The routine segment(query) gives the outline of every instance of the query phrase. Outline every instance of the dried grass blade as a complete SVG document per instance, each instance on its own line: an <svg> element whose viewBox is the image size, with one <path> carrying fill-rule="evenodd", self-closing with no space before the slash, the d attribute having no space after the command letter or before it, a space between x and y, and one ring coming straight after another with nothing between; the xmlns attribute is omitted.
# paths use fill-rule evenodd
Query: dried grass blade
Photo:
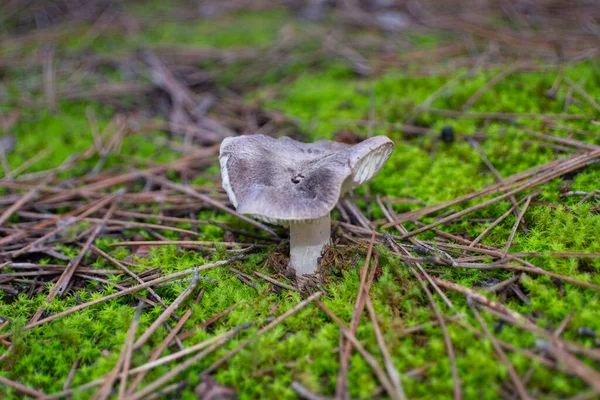
<svg viewBox="0 0 600 400"><path fill-rule="evenodd" d="M133 293L173 279L188 275L193 274L195 269L200 271L212 268L227 264L233 261L244 259L246 255L240 255L212 263L199 266L198 267L181 271L170 274L121 291L95 300L72 307L66 310L40 320L36 322L27 324L22 330L25 331L52 321L59 318L88 307L94 305ZM0 335L0 339L5 339L13 335L12 333L8 333Z"/></svg>
<svg viewBox="0 0 600 400"><path fill-rule="evenodd" d="M136 312L128 331L126 339L117 362L114 368L104 381L102 385L92 398L94 400L106 400L110 395L114 384L128 354L129 341L132 341L136 331L144 304L140 302L137 307Z"/></svg>
<svg viewBox="0 0 600 400"><path fill-rule="evenodd" d="M316 303L321 309L327 315L338 324L343 334L346 338L357 350L373 370L381 383L389 395L394 400L400 400L399 394L395 391L393 386L383 370L372 355L368 352L344 324L342 320L320 301L316 301Z"/></svg>
<svg viewBox="0 0 600 400"><path fill-rule="evenodd" d="M7 378L0 376L0 383L4 385L8 386L14 389L19 392L23 393L34 398L42 398L46 396L46 394L42 392L28 387L17 382L12 381Z"/></svg>
<svg viewBox="0 0 600 400"><path fill-rule="evenodd" d="M407 399L401 382L400 375L394 364L386 345L377 320L375 311L369 293L365 291L365 303L371 319L377 341L385 361L385 366L388 374L397 392L400 399Z"/></svg>
<svg viewBox="0 0 600 400"><path fill-rule="evenodd" d="M367 253L363 267L360 272L360 281L350 325L350 330L353 335L355 334L359 324L360 318L363 312L364 306L363 297L367 274L371 260L375 238L375 234L372 233ZM349 367L349 363L352 347L350 342L347 342L343 348L340 360L340 367L336 387L336 399L342 400L347 397L348 388L347 385L347 376Z"/></svg>
<svg viewBox="0 0 600 400"><path fill-rule="evenodd" d="M138 349L145 344L150 337L162 323L166 321L171 315L187 297L195 288L198 282L198 270L194 268L194 278L188 286L161 314L151 325L138 339L133 346L136 349Z"/></svg>
<svg viewBox="0 0 600 400"><path fill-rule="evenodd" d="M510 361L495 338L490 331L487 325L469 298L467 300L472 311L486 335L491 342L498 356L507 369L509 375L518 392L521 399L531 399L524 384L521 380Z"/></svg>
<svg viewBox="0 0 600 400"><path fill-rule="evenodd" d="M319 298L324 293L320 292L316 292L289 310L272 321L257 332L256 337L259 337L292 315L309 305L313 301ZM244 348L250 344L253 338L250 338L240 344L210 366L202 372L202 375L206 375L211 373L227 361Z"/></svg>
<svg viewBox="0 0 600 400"><path fill-rule="evenodd" d="M7 209L4 212L0 217L0 227L17 211L24 205L38 195L38 190L32 189L25 194L21 197Z"/></svg>

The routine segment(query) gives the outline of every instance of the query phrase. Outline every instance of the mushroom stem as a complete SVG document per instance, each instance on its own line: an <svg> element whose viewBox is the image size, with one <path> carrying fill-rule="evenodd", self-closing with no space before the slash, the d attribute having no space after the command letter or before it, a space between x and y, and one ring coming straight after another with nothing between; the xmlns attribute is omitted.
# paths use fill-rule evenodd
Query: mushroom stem
<svg viewBox="0 0 600 400"><path fill-rule="evenodd" d="M310 274L314 274L318 268L318 261L321 256L322 250L329 240L331 232L331 224L330 213L325 216L310 222L296 223L290 224L290 262L292 267L296 272L296 276Z"/></svg>

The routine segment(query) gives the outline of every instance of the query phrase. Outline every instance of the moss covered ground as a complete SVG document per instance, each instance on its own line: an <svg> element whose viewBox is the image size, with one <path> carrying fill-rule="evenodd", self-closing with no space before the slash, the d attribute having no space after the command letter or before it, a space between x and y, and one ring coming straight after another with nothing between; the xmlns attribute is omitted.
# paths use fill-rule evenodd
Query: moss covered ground
<svg viewBox="0 0 600 400"><path fill-rule="evenodd" d="M449 81L448 90L433 101L431 108L459 110L472 95L505 68L450 68L438 73L424 74L417 65L388 69L372 77L359 77L344 58L309 63L301 52L288 65L260 65L265 71L243 83L252 87L243 93L245 103L270 111L278 111L294 122L307 140L332 139L335 132L348 128L360 134L384 134L396 141L395 151L379 176L355 194L419 200L418 203L392 203L396 214L443 202L491 185L496 181L467 137L484 134L481 149L503 178L565 156L525 132L524 127L600 145L600 127L591 123L600 113L581 96L564 110L569 87L563 84L554 98L546 95L559 73L579 83L596 101L600 101L600 72L597 59L549 67L540 62L527 70L514 72L484 93L469 112L564 113L586 115L582 120L558 120L554 130L541 117L520 117L504 120L444 116L427 109L420 113L414 111ZM11 321L0 333L12 332L12 348L0 347L0 375L49 394L61 390L74 363L79 360L71 387L77 387L109 373L115 366L135 311L135 299L128 296L90 307L26 332L21 329L44 302L47 292L11 297L0 291L0 316ZM291 383L297 380L314 393L334 395L339 366L339 327L315 306L310 306L261 336L212 374L217 381L235 388L240 398L297 398ZM436 320L424 293L407 268L380 245L380 272L370 292L383 335L409 398L451 398L453 382L441 328L432 324L413 334L402 333L409 328ZM17 143L6 159L12 170L43 150L49 153L25 172L32 173L59 166L66 158L93 145L88 116L93 112L101 132L122 107L91 100L66 100L59 97L55 111L34 105L44 98L42 68L10 67L0 68L0 114L21 113L18 121L10 130ZM552 258L551 252L600 253L600 217L598 198L564 197L562 188L588 193L600 189L600 167L594 164L573 175L546 183L525 215L529 236L518 229L510 252L542 252L544 256L525 258L542 269L600 285L600 258ZM114 54L150 45L176 44L197 47L232 48L243 46L272 47L283 32L306 29L285 10L236 13L180 23L155 21L142 33L122 39L121 33L106 31L93 38L65 38L57 42L57 51L66 54ZM193 388L200 379L198 374L233 347L256 334L269 318L278 316L302 300L299 293L278 289L266 281L256 279L254 289L241 281L227 268L214 268L201 274L218 282L202 281L179 310L192 309L185 331L238 303L238 307L206 329L201 329L184 341L186 348L246 322L256 323L213 353L189 368L177 378L189 382L180 397L194 399ZM552 331L569 315L562 337L591 348L597 346L596 339L581 335L581 327L600 333L600 299L597 291L528 274L519 283L529 302L512 295L500 299L509 307L525 315L535 315L537 323ZM499 399L510 378L488 339L480 339L459 325L448 323L465 398ZM536 398L567 398L589 389L583 381L540 364L521 354L506 352L520 377L527 376L527 387ZM180 155L160 144L169 137L164 133L155 131L126 137L120 154L109 155L104 168L172 161ZM364 251L359 251L360 260L348 255L345 265L327 280L323 303L348 324L351 319L359 284L359 266L364 262ZM228 257L222 248L211 255L169 246L153 248L147 257L134 256L138 273L146 266L160 267L163 275ZM512 206L504 200L440 227L446 232L472 239ZM349 374L349 391L353 398L385 397L371 369L360 354L352 353ZM45 305L46 316L119 290L114 287L93 282ZM497 338L522 348L540 352L538 336L482 313ZM472 288L512 277L512 271L445 269L442 278ZM446 291L455 308L449 309L438 295L434 295L443 315L460 316L473 326L479 327L463 295ZM236 77L253 64L216 65L209 62L201 65L219 82L236 87ZM364 315L355 335L378 361L383 362L370 320ZM503 247L517 218L511 214L484 238L482 244ZM275 250L273 246L234 263L233 267L248 273L262 269L267 256ZM141 365L169 332L161 326L145 345L133 354L132 365ZM127 247L110 247L121 238L108 235L96 239L95 245L121 260L131 255ZM223 213L203 209L195 218L222 222L251 232L253 228ZM186 281L155 289L168 304L187 288ZM213 225L199 225L200 241L223 241L224 231ZM125 79L127 70L109 69L84 78L118 82ZM427 134L409 135L396 125L412 116L414 125L432 129ZM139 333L148 327L163 311L158 306L142 312ZM375 202L357 201L370 220L385 218ZM23 56L38 49L37 43L30 48L8 46L0 50L2 56ZM220 185L216 164L194 183ZM147 373L146 382L154 381L174 367L165 364ZM136 5L128 10L146 23L154 14ZM441 142L439 131L451 126L457 139L451 143ZM7 386L0 386L0 398L21 398L21 394ZM112 269L107 261L88 256L90 267ZM84 172L98 163L97 155L77 166ZM436 46L435 36L427 42L419 32L416 45ZM73 398L88 399L93 391L75 391ZM58 85L69 85L69 77L58 71ZM153 238L145 231L131 229L126 234ZM71 258L78 253L67 244L60 249ZM116 284L124 278L119 274L105 278ZM591 136L572 135L573 129L591 132ZM200 303L193 302L199 289L205 290ZM168 239L180 239L179 234L163 232ZM435 234L428 232L418 238L433 239ZM480 201L452 207L455 211ZM481 291L495 301L495 294ZM302 43L309 51L314 43ZM8 222L21 222L15 215Z"/></svg>

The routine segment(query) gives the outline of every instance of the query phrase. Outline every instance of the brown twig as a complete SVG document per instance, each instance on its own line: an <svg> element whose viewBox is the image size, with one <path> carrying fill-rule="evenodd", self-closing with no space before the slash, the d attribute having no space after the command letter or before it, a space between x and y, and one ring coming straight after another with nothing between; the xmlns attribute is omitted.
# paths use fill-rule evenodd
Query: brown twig
<svg viewBox="0 0 600 400"><path fill-rule="evenodd" d="M486 207L497 202L546 182L557 177L582 167L596 161L600 154L600 150L596 150L581 154L576 160L565 163L564 167L551 170L518 186L518 183L511 183L507 186L503 185L499 187L491 187L478 193L485 192L492 193L510 189L515 186L517 187L496 197L461 211L440 219L433 223L410 232L402 237L407 238L429 230L434 227L457 219L472 212ZM450 204L456 204L478 196L476 195L468 195L443 205L428 208L427 212L423 210L417 214L423 215L446 207ZM393 226L406 220L407 216L400 216L402 217L393 222L383 225L382 228Z"/></svg>
<svg viewBox="0 0 600 400"><path fill-rule="evenodd" d="M194 275L193 279L186 289L171 303L151 325L138 339L133 345L133 349L138 349L146 343L146 342L159 326L164 323L179 306L195 288L198 282L198 271L196 268L193 273Z"/></svg>
<svg viewBox="0 0 600 400"><path fill-rule="evenodd" d="M178 336L180 340L184 340L192 336L197 330L203 329L217 321L228 314L240 305L244 303L244 300L238 302L227 308L221 312L202 322L198 325L187 331Z"/></svg>
<svg viewBox="0 0 600 400"><path fill-rule="evenodd" d="M547 141L551 141L559 143L570 146L576 147L577 149L593 151L594 150L599 150L600 146L593 144L584 142L574 139L569 138L565 138L558 136L541 133L532 130L526 127L522 127L523 131L527 133L531 136Z"/></svg>
<svg viewBox="0 0 600 400"><path fill-rule="evenodd" d="M32 389L26 386L8 379L0 375L0 383L4 385L8 386L14 389L19 392L23 393L34 398L42 398L46 396L46 394L40 391Z"/></svg>
<svg viewBox="0 0 600 400"><path fill-rule="evenodd" d="M424 270L419 262L415 262L415 264L419 270L426 278L438 294L450 308L454 307L451 301L429 277L429 274ZM386 208L378 196L377 202L381 210L382 210L388 221L392 222L396 217L391 207ZM408 239L416 246L419 246L425 248L429 251L436 251L436 249L427 245L413 237ZM396 224L395 227L402 235L406 235L408 232L402 224ZM455 262L445 253L445 259L449 261L451 266ZM386 233L384 236L387 240L395 240L392 236Z"/></svg>
<svg viewBox="0 0 600 400"><path fill-rule="evenodd" d="M62 216L45 221L35 225L32 229L41 229L54 224L59 221L65 221L56 228L12 254L12 257L15 258L35 248L45 242L49 239L57 235L69 226L79 222L88 216L96 212L109 203L113 201L118 197L122 195L122 190L109 195L98 201L83 207L82 210L74 210L73 215L63 214ZM70 219L69 217L78 214L77 217ZM24 231L21 237L25 235ZM80 215L78 211L82 211Z"/></svg>
<svg viewBox="0 0 600 400"><path fill-rule="evenodd" d="M17 167L13 169L12 173L12 177L16 179L21 173L25 171L30 167L47 156L52 153L52 148L45 148L37 153L33 156L21 164Z"/></svg>
<svg viewBox="0 0 600 400"><path fill-rule="evenodd" d="M472 311L486 335L491 342L498 356L507 369L509 375L518 392L521 399L530 399L530 397L525 386L504 352L494 336L493 336L485 322L470 299L471 298L467 298L468 303Z"/></svg>
<svg viewBox="0 0 600 400"><path fill-rule="evenodd" d="M383 370L372 355L366 351L360 342L356 338L352 332L346 327L342 320L338 317L327 307L321 302L317 300L316 303L322 311L338 324L343 334L346 338L363 357L367 363L372 368L379 380L386 390L392 400L399 400L400 398L397 392L395 391L393 386Z"/></svg>
<svg viewBox="0 0 600 400"><path fill-rule="evenodd" d="M453 267L479 269L501 269L528 272L535 274L544 275L587 288L600 291L600 286L592 283L583 281L567 276L562 275L547 271L528 263L520 258L513 256L509 254L507 259L491 264L457 263ZM478 252L495 256L500 258L501 254L499 251L493 251L480 248L476 248ZM459 249L470 250L470 247L444 243L434 243L442 247L459 248ZM514 260L527 266L513 265L505 264L504 261L511 261ZM427 262L436 261L435 259L428 259ZM441 265L447 265L447 263L442 262Z"/></svg>
<svg viewBox="0 0 600 400"><path fill-rule="evenodd" d="M165 240L163 241L133 241L112 243L108 246L114 247L119 246L159 246L166 245L193 246L217 246L222 245L228 247L248 247L252 246L257 247L267 247L271 245L265 245L249 243L229 242L196 241L186 240Z"/></svg>
<svg viewBox="0 0 600 400"><path fill-rule="evenodd" d="M480 305L485 308L487 312L502 320L507 322L513 325L528 331L545 339L549 342L554 340L558 343L556 344L567 351L585 356L597 361L600 361L600 350L592 348L589 348L574 342L560 338L554 337L552 333L538 326L519 314L520 318L515 318L515 316L504 313L494 308L489 305L477 300Z"/></svg>
<svg viewBox="0 0 600 400"><path fill-rule="evenodd" d="M106 213L104 218L94 229L78 255L72 261L67 267L56 285L58 295L63 295L65 294L71 278L74 273L92 244L105 226L107 218L108 220L117 206L118 202L118 197L117 201L113 203ZM50 299L46 301L52 300Z"/></svg>
<svg viewBox="0 0 600 400"><path fill-rule="evenodd" d="M200 343L173 354L158 359L158 357L163 350L155 352L156 357L145 364L128 371L128 375L139 374L127 393L127 398L131 398L137 385L135 382L139 380L138 385L141 381L140 376L143 378L147 372L157 367L171 362L185 356L206 348L211 345L218 345L231 338L234 334L239 332L252 326L252 323L245 323L227 332L220 334ZM106 376L87 383L76 388L55 393L47 397L46 400L55 399L70 395L75 391L83 391L106 383L110 376ZM213 350L195 356L197 362ZM163 342L166 347L167 337Z"/></svg>
<svg viewBox="0 0 600 400"><path fill-rule="evenodd" d="M488 312L492 313L499 318L507 321L514 325L518 326L531 331L547 339L552 339L552 335L536 325L519 313L499 303L492 301L485 296L473 290L460 285L433 277L439 285L448 289L458 292L475 300L480 304L486 307ZM559 340L560 345L570 351L584 354L596 360L600 360L600 352L562 339L554 339Z"/></svg>
<svg viewBox="0 0 600 400"><path fill-rule="evenodd" d="M529 198L529 195L519 201L514 205L507 211L499 217L481 232L471 243L468 247L474 247L494 228L510 215L512 212L517 211L517 207Z"/></svg>
<svg viewBox="0 0 600 400"><path fill-rule="evenodd" d="M221 346L240 331L250 326L252 324L244 324L241 326L233 329L223 334L218 336L218 340L210 340L215 343L198 354L190 358L156 380L141 390L132 394L128 399L135 400L145 398L167 382L179 374L192 365L201 360Z"/></svg>
<svg viewBox="0 0 600 400"><path fill-rule="evenodd" d="M98 299L69 308L63 311L32 323L28 324L21 329L25 331L44 324L73 313L90 306L94 305L145 289L170 280L195 273L196 268L199 272L200 271L224 265L237 260L240 260L246 257L245 255L238 255L225 260L218 261L213 263L202 265L197 267L176 272L144 283ZM0 335L0 339L5 339L13 335L11 333Z"/></svg>
<svg viewBox="0 0 600 400"><path fill-rule="evenodd" d="M443 334L446 349L448 356L453 378L453 398L457 400L462 398L462 394L461 383L456 364L456 360L454 352L454 348L439 308L430 290L426 286L424 281L410 263L406 263L406 264L419 283L421 287L426 294L435 314ZM408 255L409 253L403 248L397 245L395 241L388 236L388 241L391 247L398 253L403 252ZM437 284L439 280L433 277L428 278Z"/></svg>
<svg viewBox="0 0 600 400"><path fill-rule="evenodd" d="M140 391L135 393L130 399L135 400L142 398L164 384L184 370L213 351L234 335L238 331L232 330L230 335L221 340L203 352L189 359L171 371ZM259 330L256 335L257 337L262 335L301 309L305 307L311 302L321 296L322 292L317 292L295 306ZM201 373L201 375L206 375L210 373L251 343L253 337L243 342L214 363Z"/></svg>
<svg viewBox="0 0 600 400"><path fill-rule="evenodd" d="M91 251L99 256L104 258L117 266L123 271L134 279L139 283L144 283L144 281L118 260L106 253L97 247L92 245L91 247ZM152 288L148 288L148 292L161 304L166 307L166 303L164 301Z"/></svg>
<svg viewBox="0 0 600 400"><path fill-rule="evenodd" d="M480 303L484 304L504 314L509 315L513 318L519 320L523 320L524 318L521 314L507 307L500 303L492 301L483 295L470 289L455 283L449 282L438 278L432 277L432 278L439 286L461 293L466 296L469 296L474 299Z"/></svg>
<svg viewBox="0 0 600 400"><path fill-rule="evenodd" d="M591 96L580 86L569 78L564 76L564 80L578 93L587 100L589 104L593 106L596 110L600 112L600 104L597 103L592 96Z"/></svg>
<svg viewBox="0 0 600 400"><path fill-rule="evenodd" d="M143 373L162 365L172 362L178 359L194 353L207 347L220 342L224 339L228 339L234 334L249 328L254 324L251 323L245 323L227 332L222 333L202 342L166 356L147 363L131 370L131 373Z"/></svg>
<svg viewBox="0 0 600 400"><path fill-rule="evenodd" d="M125 351L123 367L121 375L121 380L118 395L118 400L125 400L125 395L127 383L127 379L129 372L131 364L131 360L134 349L134 342L141 313L144 307L144 303L140 302L136 311L133 321L129 330L127 334L126 341L124 345Z"/></svg>
<svg viewBox="0 0 600 400"><path fill-rule="evenodd" d="M254 270L254 274L259 277L275 285L291 291L298 291L298 289L290 285L288 285L268 276L260 273Z"/></svg>
<svg viewBox="0 0 600 400"><path fill-rule="evenodd" d="M81 358L77 358L69 371L68 375L63 384L62 389L65 390L69 389L70 386L74 378L77 368L78 368L81 361Z"/></svg>
<svg viewBox="0 0 600 400"><path fill-rule="evenodd" d="M515 62L510 66L499 73L487 82L484 86L479 89L466 101L462 107L462 110L465 111L468 109L488 91L507 77L525 66L522 62Z"/></svg>
<svg viewBox="0 0 600 400"><path fill-rule="evenodd" d="M4 211L0 217L0 227L17 211L27 203L35 197L36 197L38 193L36 189L30 189L27 193L20 197L18 201L12 204L9 208Z"/></svg>
<svg viewBox="0 0 600 400"><path fill-rule="evenodd" d="M546 367L555 369L564 373L568 373L568 371L555 361L539 355L532 351L520 348L496 338L496 340L501 347L505 350L521 354L526 357ZM484 332L478 330L466 322L454 317L450 317L446 316L445 319L453 323L466 329L479 338L483 338L486 336Z"/></svg>
<svg viewBox="0 0 600 400"><path fill-rule="evenodd" d="M468 143L477 151L481 158L484 163L492 173L496 179L500 183L504 181L503 177L501 175L487 157L485 153L479 144L474 140L468 138ZM515 196L511 196L509 199L514 207L511 211L518 217L519 212L518 205ZM524 223L521 223L520 225L525 235L529 234L527 229Z"/></svg>
<svg viewBox="0 0 600 400"><path fill-rule="evenodd" d="M573 155L541 165L519 173L504 179L504 182L495 184L483 189L437 205L427 207L414 211L402 214L394 222L383 225L382 228L387 228L399 223L417 219L418 218L479 197L495 194L500 192L504 192L515 187L522 186L522 191L539 183L543 183L553 178L562 174L567 173L593 162L600 154L599 150ZM511 196L516 193L509 193L500 199L500 200ZM534 175L540 175L535 179L530 179ZM529 180L524 183L521 181L529 179Z"/></svg>
<svg viewBox="0 0 600 400"><path fill-rule="evenodd" d="M512 324L544 337L548 341L546 348L558 361L566 364L566 369L583 380L595 390L597 394L600 394L600 373L579 360L567 351L580 353L598 360L600 355L595 349L589 349L583 346L561 339L532 323L526 320L519 321L511 316L497 312L493 309L491 309L484 305L487 311L500 318Z"/></svg>
<svg viewBox="0 0 600 400"><path fill-rule="evenodd" d="M504 120L508 119L511 120L517 118L531 118L554 119L577 120L587 119L589 117L585 115L563 113L559 114L526 113L514 113L492 112L466 112L442 109L431 108L427 111L433 114L449 117L454 117L478 119L491 119Z"/></svg>
<svg viewBox="0 0 600 400"><path fill-rule="evenodd" d="M324 293L320 292L316 292L289 310L272 321L257 332L256 337L259 337L276 326L280 323L308 305L320 297ZM200 374L203 375L208 375L214 371L244 348L248 346L254 339L250 338L240 344L211 365Z"/></svg>
<svg viewBox="0 0 600 400"><path fill-rule="evenodd" d="M572 310L567 313L567 314L553 333L554 338L555 337L560 337L570 321L574 314Z"/></svg>
<svg viewBox="0 0 600 400"><path fill-rule="evenodd" d="M525 203L522 210L520 211L518 216L512 229L506 244L501 258L505 258L511 246L518 227L523 219L526 212L528 208L532 198L531 194L530 196L527 196Z"/></svg>
<svg viewBox="0 0 600 400"><path fill-rule="evenodd" d="M377 320L375 311L369 293L365 291L365 303L371 319L375 335L381 352L385 361L385 366L390 379L396 390L400 399L407 399L401 382L400 375L394 364L390 354L387 348Z"/></svg>
<svg viewBox="0 0 600 400"><path fill-rule="evenodd" d="M372 234L363 268L360 271L360 282L354 306L354 310L350 324L350 332L355 336L364 307L363 297L366 280L373 249L375 239L375 235ZM336 387L336 399L341 400L345 399L347 397L346 393L348 392L347 383L347 375L349 368L349 361L352 347L350 342L345 344L345 345L340 358L340 367Z"/></svg>
<svg viewBox="0 0 600 400"><path fill-rule="evenodd" d="M190 308L184 314L174 327L164 339L158 347L152 351L149 360L148 358L148 363L155 361L162 353L176 336L182 328L192 314L192 309ZM141 371L134 379L131 384L127 392L127 396L131 396L135 391L137 387L143 380L147 372L148 371Z"/></svg>
<svg viewBox="0 0 600 400"><path fill-rule="evenodd" d="M104 222L100 222L96 227L82 248L77 257L74 258L64 270L59 279L48 294L45 301L50 302L57 295L62 295L66 292L69 282L90 246L104 227ZM44 307L42 306L35 313L28 323L28 325L36 322L44 311ZM105 219L110 218L110 216L116 207L117 203L116 201L109 209L105 215ZM109 198L114 199L115 197L109 195Z"/></svg>
<svg viewBox="0 0 600 400"><path fill-rule="evenodd" d="M519 275L515 275L512 277L492 286L487 288L487 291L491 293L496 293L501 290L508 286L517 281L521 278L521 277L520 273Z"/></svg>
<svg viewBox="0 0 600 400"><path fill-rule="evenodd" d="M319 395L316 394L312 392L299 382L297 381L293 381L291 387L301 399L308 400L329 400L330 398L325 396Z"/></svg>
<svg viewBox="0 0 600 400"><path fill-rule="evenodd" d="M117 362L114 368L107 376L102 385L92 398L94 400L106 400L110 395L114 384L128 355L130 355L128 348L131 340L132 341L136 331L144 304L140 302L136 310L135 315L129 328L126 339Z"/></svg>

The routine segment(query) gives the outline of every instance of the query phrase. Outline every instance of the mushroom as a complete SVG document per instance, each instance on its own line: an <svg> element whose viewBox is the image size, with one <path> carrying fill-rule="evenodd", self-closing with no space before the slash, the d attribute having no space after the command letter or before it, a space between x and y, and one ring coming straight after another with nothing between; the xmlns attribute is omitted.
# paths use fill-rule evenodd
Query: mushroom
<svg viewBox="0 0 600 400"><path fill-rule="evenodd" d="M376 176L393 151L394 143L385 136L372 137L353 146L331 141L320 141L313 143L302 143L287 137L275 138L258 134L225 138L221 144L219 157L222 177L222 184L231 202L239 213L251 216L273 224L290 226L290 265L298 277L316 272L323 248L328 243L331 232L330 213L343 193L362 184Z"/></svg>

